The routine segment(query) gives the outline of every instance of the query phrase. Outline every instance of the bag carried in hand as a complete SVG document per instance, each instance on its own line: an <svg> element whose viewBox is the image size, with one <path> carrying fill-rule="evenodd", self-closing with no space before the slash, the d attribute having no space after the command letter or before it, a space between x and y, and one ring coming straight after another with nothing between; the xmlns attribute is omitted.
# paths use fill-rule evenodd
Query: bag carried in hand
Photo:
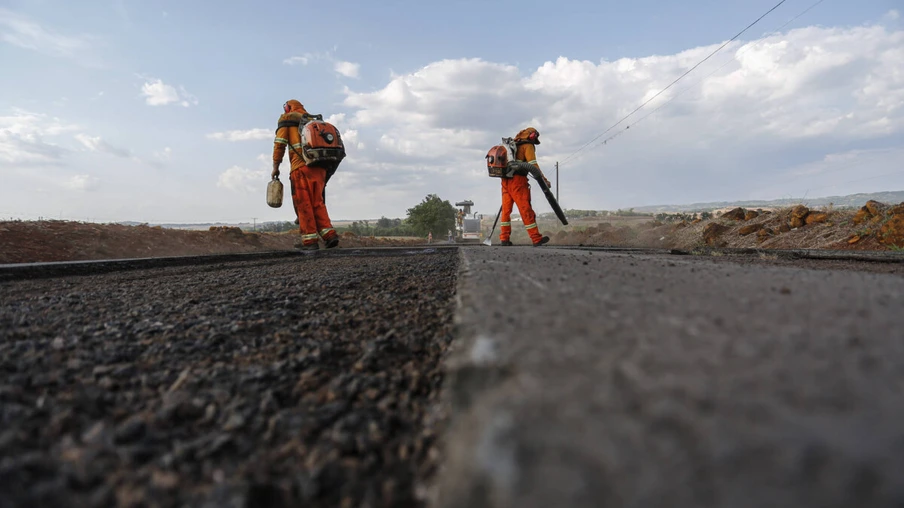
<svg viewBox="0 0 904 508"><path fill-rule="evenodd" d="M514 174L509 163L515 161L516 145L513 138L502 138L502 144L492 147L486 156L488 173L490 177L505 178L511 178Z"/></svg>
<svg viewBox="0 0 904 508"><path fill-rule="evenodd" d="M284 193L284 187L277 177L274 177L269 183L267 187L267 203L270 207L277 208L281 207Z"/></svg>

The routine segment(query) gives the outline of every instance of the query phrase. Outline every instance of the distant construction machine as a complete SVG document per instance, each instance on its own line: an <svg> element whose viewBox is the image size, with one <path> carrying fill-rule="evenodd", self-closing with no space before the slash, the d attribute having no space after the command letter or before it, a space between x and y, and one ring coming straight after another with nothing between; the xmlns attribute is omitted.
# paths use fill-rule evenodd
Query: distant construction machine
<svg viewBox="0 0 904 508"><path fill-rule="evenodd" d="M457 237L464 243L480 243L480 237L481 219L476 212L472 214L471 207L475 204L469 200L458 202L454 205L460 207L457 216L457 228L458 233Z"/></svg>

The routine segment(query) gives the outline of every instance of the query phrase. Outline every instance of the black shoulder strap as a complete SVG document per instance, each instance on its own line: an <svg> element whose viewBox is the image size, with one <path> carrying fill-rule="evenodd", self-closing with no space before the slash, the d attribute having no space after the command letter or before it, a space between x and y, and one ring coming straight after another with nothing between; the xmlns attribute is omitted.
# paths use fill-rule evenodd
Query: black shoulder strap
<svg viewBox="0 0 904 508"><path fill-rule="evenodd" d="M278 123L278 130L279 128L288 127L297 127L301 124L300 123L299 121L287 120L283 120Z"/></svg>

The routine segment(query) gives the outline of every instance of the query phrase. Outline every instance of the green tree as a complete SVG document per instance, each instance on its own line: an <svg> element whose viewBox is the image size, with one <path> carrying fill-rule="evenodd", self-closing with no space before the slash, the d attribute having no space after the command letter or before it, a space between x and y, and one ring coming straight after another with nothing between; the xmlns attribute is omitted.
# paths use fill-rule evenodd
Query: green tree
<svg viewBox="0 0 904 508"><path fill-rule="evenodd" d="M447 200L443 200L434 194L430 194L419 204L407 210L408 216L407 221L417 235L424 236L429 232L433 233L435 237L443 237L448 230L452 230L455 226L457 209Z"/></svg>
<svg viewBox="0 0 904 508"><path fill-rule="evenodd" d="M276 233L294 230L298 230L298 225L294 224L294 222L284 222L269 222L257 225L257 231L260 232L272 233Z"/></svg>

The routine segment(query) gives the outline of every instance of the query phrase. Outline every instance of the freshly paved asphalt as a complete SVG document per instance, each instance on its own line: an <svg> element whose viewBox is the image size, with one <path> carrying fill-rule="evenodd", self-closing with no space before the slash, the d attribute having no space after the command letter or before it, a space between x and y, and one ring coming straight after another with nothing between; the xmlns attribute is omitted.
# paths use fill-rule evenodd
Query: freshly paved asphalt
<svg viewBox="0 0 904 508"><path fill-rule="evenodd" d="M449 360L445 392L453 419L446 440L446 463L439 473L431 505L446 508L513 507L904 507L904 277L847 270L822 270L727 263L694 256L658 256L551 249L480 247L461 249L463 265L459 282L458 341Z"/></svg>

